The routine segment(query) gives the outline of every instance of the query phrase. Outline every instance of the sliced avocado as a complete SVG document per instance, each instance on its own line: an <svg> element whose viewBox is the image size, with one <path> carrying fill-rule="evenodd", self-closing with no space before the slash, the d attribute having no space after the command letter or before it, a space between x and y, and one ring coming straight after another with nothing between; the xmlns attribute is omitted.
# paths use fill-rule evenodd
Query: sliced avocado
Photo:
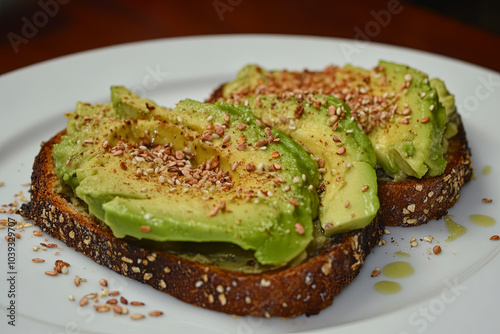
<svg viewBox="0 0 500 334"><path fill-rule="evenodd" d="M443 147L447 145L443 138L447 111L452 111L453 97L434 80L430 81L426 74L404 65L382 61L371 71L349 65L342 68L331 67L319 72L268 71L256 65L248 65L239 72L235 80L225 85L222 94L227 101L237 100L245 96L275 93L280 94L321 93L335 96L352 106L352 115L371 140L377 157L377 165L396 181L410 177L430 177L442 174L447 163L443 156ZM449 128L447 135L453 135L453 127Z"/></svg>
<svg viewBox="0 0 500 334"><path fill-rule="evenodd" d="M319 175L316 163L302 147L278 130L264 129L257 125L257 119L246 107L236 107L225 103L207 104L189 100L182 101L172 110L158 106L151 101L143 99L121 87L112 89L112 110L104 111L102 106L79 105L76 111L68 116L71 130L54 149L57 175L89 206L89 212L108 225L117 237L127 236L157 242L218 242L229 243L254 252L255 259L261 264L279 266L285 265L305 252L313 237L313 219L317 216ZM111 109L107 103L104 109Z"/></svg>
<svg viewBox="0 0 500 334"><path fill-rule="evenodd" d="M342 75L353 76L361 80L369 74L370 80L369 89L376 96L389 97L396 108L388 122L380 123L368 134L377 155L377 161L386 173L397 180L410 176L421 178L425 176L434 176L442 174L446 165L446 161L443 156L442 140L446 119L446 111L439 101L438 94L432 87L426 74L404 65L381 61L378 72L364 70L347 65L339 77L341 81ZM409 113L406 116L406 109Z"/></svg>
<svg viewBox="0 0 500 334"><path fill-rule="evenodd" d="M363 228L373 220L379 208L379 202L377 194L377 179L374 167L376 163L376 157L369 139L359 128L349 113L349 107L334 97L322 95L310 95L298 102L296 98L291 96L285 99L278 99L273 96L261 96L244 98L241 103L248 106L255 115L272 124L273 127L286 133L294 140L302 144L319 163L322 174L322 184L320 188L320 203L319 218L326 236Z"/></svg>

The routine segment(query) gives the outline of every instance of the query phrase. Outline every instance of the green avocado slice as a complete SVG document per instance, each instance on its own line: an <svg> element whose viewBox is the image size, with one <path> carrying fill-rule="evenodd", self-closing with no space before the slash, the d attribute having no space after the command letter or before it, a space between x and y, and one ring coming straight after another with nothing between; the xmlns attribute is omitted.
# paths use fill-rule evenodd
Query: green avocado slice
<svg viewBox="0 0 500 334"><path fill-rule="evenodd" d="M376 157L369 139L359 128L349 113L349 107L341 101L331 96L310 94L298 102L296 97L280 98L265 95L254 97L243 98L240 105L248 105L255 115L271 123L273 127L285 132L294 140L298 142L318 161L322 175L322 184L320 188L320 199L319 220L326 236L363 228L373 220L380 206L377 194L377 179L374 167L376 163Z"/></svg>
<svg viewBox="0 0 500 334"><path fill-rule="evenodd" d="M313 238L313 219L317 216L319 203L316 191L319 181L317 165L303 148L282 132L261 127L257 118L246 107L237 107L224 103L208 104L190 100L181 101L174 109L164 108L121 87L112 87L112 104L91 105L79 103L75 112L68 115L68 133L53 149L58 177L73 189L74 194L88 205L89 212L108 225L117 237L126 236L153 241L226 242L254 252L255 259L261 264L279 266L285 265L303 253Z"/></svg>

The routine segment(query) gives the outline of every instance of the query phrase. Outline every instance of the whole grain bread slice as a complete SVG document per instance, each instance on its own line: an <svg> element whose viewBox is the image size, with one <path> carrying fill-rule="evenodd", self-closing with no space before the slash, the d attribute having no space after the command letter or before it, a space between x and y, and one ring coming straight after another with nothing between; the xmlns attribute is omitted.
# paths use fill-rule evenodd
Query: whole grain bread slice
<svg viewBox="0 0 500 334"><path fill-rule="evenodd" d="M34 162L32 178L31 201L21 207L20 213L24 218L33 220L43 231L61 240L98 263L119 273L151 286L160 291L165 292L187 303L208 309L243 316L249 315L260 317L294 317L301 314L312 315L331 305L336 295L357 276L372 247L376 245L383 232L382 222L378 217L364 229L338 235L329 239L322 247L297 266L255 274L244 273L226 270L213 266L191 261L177 255L161 250L155 246L147 247L131 238L116 238L105 224L92 217L79 205L59 191L60 183L55 171L52 154L53 146L61 140L64 130L44 144Z"/></svg>
<svg viewBox="0 0 500 334"><path fill-rule="evenodd" d="M420 179L412 178L397 182L389 181L385 178L379 178L378 185L378 194L380 202L380 208L376 218L383 221L385 226L401 226L405 227L425 224L432 220L443 218L451 207L457 202L460 196L460 190L471 178L473 165L464 127L460 115L457 114L457 134L448 140L449 144L445 157L447 164L445 171L442 175ZM212 92L207 102L214 102L223 100L224 83ZM239 92L239 97L245 96L245 92ZM300 88L301 81L298 85Z"/></svg>

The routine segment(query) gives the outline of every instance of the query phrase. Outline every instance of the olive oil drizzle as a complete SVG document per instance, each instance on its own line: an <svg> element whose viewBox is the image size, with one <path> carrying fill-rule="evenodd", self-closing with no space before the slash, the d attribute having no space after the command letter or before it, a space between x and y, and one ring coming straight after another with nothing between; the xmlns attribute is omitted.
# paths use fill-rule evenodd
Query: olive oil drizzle
<svg viewBox="0 0 500 334"><path fill-rule="evenodd" d="M486 165L482 170L481 174L487 176L485 175L489 175L491 171L492 167L490 165Z"/></svg>
<svg viewBox="0 0 500 334"><path fill-rule="evenodd" d="M384 267L382 271L385 276L391 278L402 278L407 277L413 275L415 271L413 267L407 262L399 261L395 261L397 262L390 263L385 266Z"/></svg>
<svg viewBox="0 0 500 334"><path fill-rule="evenodd" d="M453 217L449 215L445 217L445 220L447 229L450 234L450 236L445 240L448 242L452 241L466 233L467 229L467 228L461 225L456 223L452 218Z"/></svg>
<svg viewBox="0 0 500 334"><path fill-rule="evenodd" d="M495 225L496 222L494 218L486 215L476 214L472 214L474 215L470 215L469 218L474 224L484 227L489 227Z"/></svg>
<svg viewBox="0 0 500 334"><path fill-rule="evenodd" d="M374 284L374 289L379 292L385 294L391 294L399 292L402 288L401 284L391 281L380 281Z"/></svg>

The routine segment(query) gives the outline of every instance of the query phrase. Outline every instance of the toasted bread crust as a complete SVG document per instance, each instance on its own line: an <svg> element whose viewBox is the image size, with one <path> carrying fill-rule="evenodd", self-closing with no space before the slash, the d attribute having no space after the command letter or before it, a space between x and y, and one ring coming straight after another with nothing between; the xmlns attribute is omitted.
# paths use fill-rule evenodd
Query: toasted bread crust
<svg viewBox="0 0 500 334"><path fill-rule="evenodd" d="M463 185L470 181L472 174L472 162L470 158L471 153L468 145L465 130L458 114L458 134L450 139L448 150L445 156L447 163L445 171L442 175L434 177L420 179L412 178L402 181L395 182L378 180L378 194L380 202L380 208L377 214L377 218L383 221L385 226L401 226L406 227L424 224L434 219L439 219L445 216L450 208L457 202L460 196L460 190ZM206 102L215 102L223 99L224 83L213 91Z"/></svg>
<svg viewBox="0 0 500 334"><path fill-rule="evenodd" d="M372 247L376 245L383 232L381 219L376 219L364 229L336 236L330 240L315 254L296 267L271 271L260 274L248 274L230 271L190 261L168 252L141 247L133 240L116 238L106 226L93 218L55 190L59 181L55 172L52 154L53 145L60 142L63 131L44 144L34 163L32 178L31 201L21 207L20 213L24 218L33 220L42 230L110 269L167 293L187 303L209 309L236 315L248 315L260 317L294 317L301 314L313 315L332 304L335 295L356 277Z"/></svg>

